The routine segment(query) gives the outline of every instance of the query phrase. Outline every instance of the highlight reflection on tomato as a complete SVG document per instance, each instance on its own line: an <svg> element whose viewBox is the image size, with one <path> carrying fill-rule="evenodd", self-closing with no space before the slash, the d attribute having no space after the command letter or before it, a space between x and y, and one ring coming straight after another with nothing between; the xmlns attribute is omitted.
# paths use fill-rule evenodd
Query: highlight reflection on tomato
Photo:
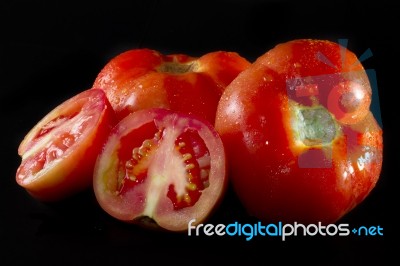
<svg viewBox="0 0 400 266"><path fill-rule="evenodd" d="M371 89L368 77L362 65L351 51L332 42L306 39L308 40L295 40L278 45L257 59L255 63L240 74L226 89L217 108L216 128L224 141L229 163L230 175L235 191L250 214L264 221L274 221L314 223L320 221L324 223L335 222L365 199L375 186L379 178L382 164L382 131L369 109L371 101ZM321 61L321 54L327 59Z"/></svg>
<svg viewBox="0 0 400 266"><path fill-rule="evenodd" d="M178 113L163 109L147 109L132 113L126 117L113 129L105 146L95 166L94 183L94 189L96 197L101 207L112 216L122 221L135 223L147 226L153 225L171 231L186 231L189 220L196 219L197 224L203 222L216 208L223 196L227 184L224 148L219 136L210 124L186 114Z"/></svg>

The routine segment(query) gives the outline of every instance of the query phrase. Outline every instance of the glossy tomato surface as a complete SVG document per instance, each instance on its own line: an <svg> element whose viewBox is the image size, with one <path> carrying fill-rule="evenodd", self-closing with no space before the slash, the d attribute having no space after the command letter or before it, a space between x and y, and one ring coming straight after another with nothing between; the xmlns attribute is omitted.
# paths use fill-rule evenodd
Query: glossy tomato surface
<svg viewBox="0 0 400 266"><path fill-rule="evenodd" d="M280 44L257 59L253 65L241 73L226 89L217 110L216 129L221 135L227 151L230 173L235 191L250 214L264 221L274 221L314 223L320 222L327 223L335 222L366 198L378 181L382 164L382 131L369 109L372 92L367 74L360 63L352 52L330 41L303 39Z"/></svg>
<svg viewBox="0 0 400 266"><path fill-rule="evenodd" d="M197 120L189 115L178 113L163 109L147 109L135 112L126 117L113 129L105 146L96 164L94 178L94 189L96 197L101 207L112 216L122 221L135 223L147 226L153 225L171 231L186 231L189 220L196 219L195 224L201 223L209 216L219 203L224 193L227 184L225 154L221 139L209 122Z"/></svg>
<svg viewBox="0 0 400 266"><path fill-rule="evenodd" d="M227 85L242 71L250 65L248 61L235 52L218 51L209 53L197 58L182 54L164 55L157 51L149 49L134 49L122 53L110 60L99 73L92 87L104 89L120 120L133 111L149 108L164 108L200 116L214 125L216 108L221 95Z"/></svg>
<svg viewBox="0 0 400 266"><path fill-rule="evenodd" d="M62 103L50 112L30 130L19 146L18 153L23 159L16 173L16 182L23 187L34 197L44 201L54 201L59 200L78 192L91 187L94 164L103 144L116 121L115 115L104 92L98 88L84 91Z"/></svg>

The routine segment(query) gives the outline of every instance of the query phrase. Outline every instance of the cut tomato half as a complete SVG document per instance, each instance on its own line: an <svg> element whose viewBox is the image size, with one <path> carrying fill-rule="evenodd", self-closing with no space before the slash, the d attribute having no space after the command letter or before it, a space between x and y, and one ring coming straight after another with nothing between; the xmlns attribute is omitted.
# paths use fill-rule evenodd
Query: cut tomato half
<svg viewBox="0 0 400 266"><path fill-rule="evenodd" d="M152 224L170 231L185 231L190 220L195 219L197 224L204 221L218 205L227 185L225 156L224 149L220 137L209 123L191 116L163 109L146 109L131 114L122 120L113 130L95 166L94 181L94 191L100 206L108 213L119 220L146 225Z"/></svg>

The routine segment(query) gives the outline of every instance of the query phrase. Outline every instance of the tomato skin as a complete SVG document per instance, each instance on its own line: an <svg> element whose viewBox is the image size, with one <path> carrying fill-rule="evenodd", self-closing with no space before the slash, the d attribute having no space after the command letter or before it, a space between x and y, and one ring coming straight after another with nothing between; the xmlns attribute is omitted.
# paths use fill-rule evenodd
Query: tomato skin
<svg viewBox="0 0 400 266"><path fill-rule="evenodd" d="M98 202L103 209L113 217L123 222L132 223L142 226L177 232L187 230L188 222L196 218L195 224L203 222L214 212L224 195L227 185L226 166L224 148L218 134L208 122L193 116L164 109L155 108L135 112L122 119L113 129L105 146L96 163L93 184L95 194ZM201 138L204 142L203 148L194 149L201 155L206 150L209 155L208 186L200 191L201 195L194 203L184 207L174 206L171 197L171 184L179 185L183 183L188 185L187 181L179 179L183 177L181 173L186 170L182 159L185 155L179 153L179 135L192 129L200 138L194 142L198 143ZM142 143L148 143L155 132L158 137L152 144L155 148L146 155L143 155L145 159L144 168L146 176L135 181L126 180L127 172L127 163L137 147ZM125 176L122 183L118 178ZM192 144L187 142L185 147ZM162 132L158 136L156 132ZM190 165L186 163L186 167Z"/></svg>
<svg viewBox="0 0 400 266"><path fill-rule="evenodd" d="M16 174L16 182L28 191L36 199L47 202L59 201L91 187L92 183L93 170L96 159L111 129L116 123L115 114L104 92L99 89L91 89L80 93L62 103L51 111L30 130L19 146L18 153L23 158Z"/></svg>
<svg viewBox="0 0 400 266"><path fill-rule="evenodd" d="M277 46L257 59L255 63L240 74L226 89L217 108L216 127L225 145L229 163L229 172L234 188L243 204L250 214L264 221L272 221L314 223L320 222L327 223L335 222L365 199L378 181L382 165L382 131L369 110L365 113L365 106L369 109L371 89L365 72L354 54L329 41L313 40L295 40ZM344 117L342 112L336 112L332 105L332 88L328 92L322 90L324 82L317 84L320 92L314 93L312 88L318 80L325 80L332 76L332 83L347 80L361 83L364 97L355 108L351 116ZM331 117L334 122L327 123L324 128L335 128L333 137L324 143L306 143L310 140L300 138L301 134L306 134L297 128L301 122L295 114L318 108L322 116L329 113L326 117ZM305 95L292 96L288 83L296 79L309 83L300 88L306 90ZM317 57L320 53L325 55L333 67ZM344 50L346 59L342 65L341 54ZM355 86L347 88L352 94L356 90ZM294 90L300 94L304 92Z"/></svg>
<svg viewBox="0 0 400 266"><path fill-rule="evenodd" d="M242 71L251 64L237 53L220 51L211 52L198 58L182 54L164 55L157 51L149 49L134 49L122 53L110 60L99 73L92 87L104 89L119 119L121 119L130 113L139 110L149 108L164 108L199 116L213 124L215 119L215 112L220 96L227 85Z"/></svg>

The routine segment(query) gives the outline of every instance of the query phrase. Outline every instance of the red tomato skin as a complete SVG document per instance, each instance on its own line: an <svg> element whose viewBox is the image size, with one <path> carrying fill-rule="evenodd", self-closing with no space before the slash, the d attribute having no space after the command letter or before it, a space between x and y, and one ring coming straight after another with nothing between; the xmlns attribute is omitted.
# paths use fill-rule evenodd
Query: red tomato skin
<svg viewBox="0 0 400 266"><path fill-rule="evenodd" d="M25 167L24 162L30 158L23 158L16 174L16 180L19 185L27 190L30 195L39 200L45 202L56 202L67 198L75 194L91 188L92 184L93 171L95 162L100 151L112 128L117 122L114 112L104 92L98 89L93 89L84 91L67 100L51 111L26 135L19 148L19 155L22 157L32 149L35 149L35 136L48 121L58 116L62 115L64 110L72 107L76 101L88 101L87 105L93 108L91 115L95 123L85 134L84 139L79 140L66 150L62 158L58 162L35 177L30 177L30 182L19 176ZM93 104L89 103L91 100Z"/></svg>
<svg viewBox="0 0 400 266"><path fill-rule="evenodd" d="M336 122L341 129L333 141L327 145L307 147L297 143L292 129L291 112L294 108L288 97L287 80L299 77L319 76L351 71L359 72L363 70L360 64L354 65L357 59L354 54L346 50L346 60L342 67L340 50L337 44L328 41L310 40L297 40L279 45L262 56L250 67L241 73L226 89L217 108L216 129L220 133L227 151L230 177L234 188L243 204L250 214L265 222L272 221L314 223L334 223L365 199L378 181L382 164L382 131L370 111L363 120L353 124L344 124L336 117ZM301 165L299 157L311 151L315 154L310 160L321 160L317 167L305 167ZM324 54L337 68L326 65L314 56L318 52ZM358 166L370 153L373 158ZM327 103L320 99L319 105L327 107Z"/></svg>
<svg viewBox="0 0 400 266"><path fill-rule="evenodd" d="M99 73L94 83L93 87L104 89L119 119L121 119L130 113L139 110L149 108L164 108L199 116L213 124L215 120L215 112L220 96L227 85L242 71L251 64L237 53L221 51L211 52L197 58L182 54L164 55L157 51L149 49L133 49L120 54L110 60Z"/></svg>

